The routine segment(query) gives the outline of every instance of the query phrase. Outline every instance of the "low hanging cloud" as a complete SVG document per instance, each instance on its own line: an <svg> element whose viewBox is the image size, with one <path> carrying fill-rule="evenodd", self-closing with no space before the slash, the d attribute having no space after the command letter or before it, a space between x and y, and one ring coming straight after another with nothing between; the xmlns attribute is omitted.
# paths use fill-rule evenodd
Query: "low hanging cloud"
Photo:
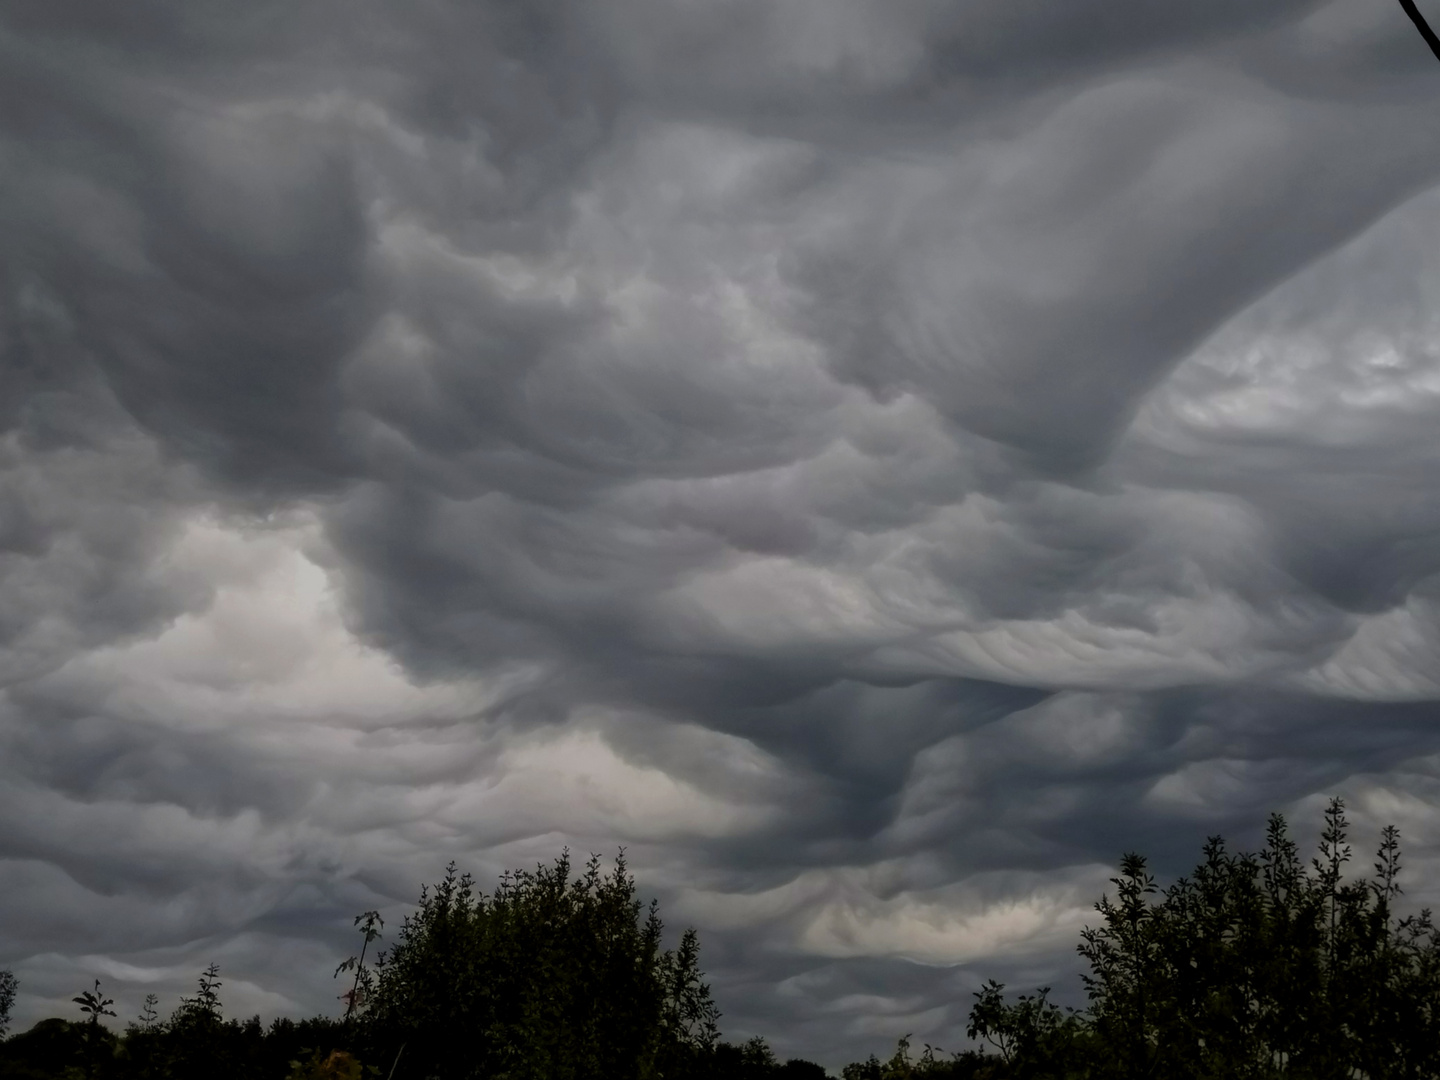
<svg viewBox="0 0 1440 1080"><path fill-rule="evenodd" d="M351 914L377 906L394 920L451 858L486 879L511 866L620 845L674 924L697 924L730 1037L766 1032L780 1051L840 1064L902 1034L957 1047L972 989L990 975L1075 998L1073 943L1120 852L1147 851L1162 875L1183 872L1209 832L1253 843L1266 812L1285 808L1306 828L1330 793L1350 800L1363 846L1389 820L1405 830L1412 901L1434 900L1440 680L1440 442L1440 71L1400 6L1344 0L1242 3L644 0L436 3L397 13L373 3L105 3L11 3L0 22L0 543L0 962L21 976L20 1023L65 1010L76 988L99 976L130 1012L152 989L171 1005L206 962L220 962L231 1013L331 1010Z"/></svg>

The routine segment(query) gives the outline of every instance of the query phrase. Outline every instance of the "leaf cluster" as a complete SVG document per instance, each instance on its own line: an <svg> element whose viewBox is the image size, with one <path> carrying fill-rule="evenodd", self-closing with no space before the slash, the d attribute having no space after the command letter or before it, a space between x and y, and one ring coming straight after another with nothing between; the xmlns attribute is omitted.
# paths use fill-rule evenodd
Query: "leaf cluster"
<svg viewBox="0 0 1440 1080"><path fill-rule="evenodd" d="M360 1021L365 1042L382 1061L404 1052L409 1070L416 1076L538 1078L553 1080L675 1076L716 1048L718 1014L698 966L698 938L688 930L676 950L661 950L662 925L653 902L647 910L638 899L622 852L608 875L594 856L574 875L567 853L548 866L505 874L494 893L486 896L451 864L441 882L423 890L417 910L404 921L394 946L379 961Z"/></svg>
<svg viewBox="0 0 1440 1080"><path fill-rule="evenodd" d="M0 1040L4 1037L10 1025L11 1015L18 987L18 981L12 971L8 969L0 969Z"/></svg>
<svg viewBox="0 0 1440 1080"><path fill-rule="evenodd" d="M738 1045L719 1041L717 1011L699 966L699 940L692 929L666 951L657 906L640 904L622 852L608 874L594 856L575 874L568 859L505 875L489 896L451 865L440 882L424 889L391 950L366 963L384 927L376 911L356 917L363 948L335 972L349 974L344 1019L226 1021L214 964L166 1020L150 994L140 1015L119 1037L99 1021L115 1014L98 984L74 998L85 1021L47 1020L0 1043L0 1080L379 1080L821 1080L823 1068L795 1058L782 1064L762 1037ZM1085 963L1086 1008L1065 1010L1049 1000L1049 987L1011 999L993 979L975 993L966 1033L981 1046L950 1055L930 1044L914 1055L907 1035L887 1061L874 1056L845 1067L843 1080L994 1080L1024 1078L1227 1080L1415 1080L1440 1076L1440 935L1428 910L1401 916L1401 854L1398 830L1385 828L1370 875L1353 876L1344 805L1334 799L1326 809L1316 857L1303 861L1282 817L1272 817L1260 852L1231 851L1221 837L1211 837L1195 870L1162 890L1142 856L1127 854L1077 948ZM7 1021L16 983L0 971L0 1027Z"/></svg>
<svg viewBox="0 0 1440 1080"><path fill-rule="evenodd" d="M218 967L210 965L168 1018L162 1018L156 995L147 995L140 1015L118 1036L98 1021L115 1013L98 985L76 998L87 1023L48 1020L0 1045L0 1080L281 1080L461 1080L468 1077L551 1077L611 1080L821 1080L822 1067L796 1058L781 1064L762 1037L737 1045L719 1041L716 1009L699 965L699 936L687 929L673 950L660 947L663 928L656 905L641 906L622 852L608 875L593 856L576 876L565 854L552 865L505 875L493 895L484 895L452 865L438 884L425 888L389 953L372 954L385 926L378 912L365 912L354 920L363 946L334 973L348 976L343 1019L276 1020L265 1030L257 1018L242 1022L223 1018Z"/></svg>
<svg viewBox="0 0 1440 1080"><path fill-rule="evenodd" d="M970 1016L969 1035L990 1044L994 1075L1022 1077L1127 1077L1331 1080L1405 1080L1440 1076L1440 939L1429 911L1397 916L1401 866L1398 830L1385 828L1370 877L1347 878L1351 852L1343 803L1336 799L1326 809L1317 857L1304 864L1281 816L1271 816L1264 848L1257 853L1231 852L1221 837L1211 837L1194 872L1161 891L1141 855L1126 855L1108 893L1096 905L1100 922L1084 931L1078 949L1090 969L1081 976L1090 1002L1086 1011L1066 1013L1047 1001L1045 991L1009 1003L994 981L978 992Z"/></svg>
<svg viewBox="0 0 1440 1080"><path fill-rule="evenodd" d="M157 996L147 995L140 1015L118 1034L100 1022L101 1017L114 1016L113 1000L103 994L99 984L74 998L84 1021L50 1018L0 1043L0 1080L195 1080L279 1080L293 1072L298 1061L318 1052L321 1064L341 1062L331 1051L345 1049L348 1032L343 1023L323 1017L300 1022L280 1018L265 1028L257 1017L242 1021L223 1019L219 993L222 983L213 964L199 978L196 993L182 1001L169 1018L161 1018ZM301 1076L335 1076L337 1080L352 1080L350 1074L331 1069Z"/></svg>

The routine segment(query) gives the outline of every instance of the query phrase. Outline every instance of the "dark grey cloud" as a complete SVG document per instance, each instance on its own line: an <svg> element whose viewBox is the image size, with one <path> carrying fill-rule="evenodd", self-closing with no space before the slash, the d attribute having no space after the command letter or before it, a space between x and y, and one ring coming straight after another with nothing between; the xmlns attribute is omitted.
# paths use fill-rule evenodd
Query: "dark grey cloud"
<svg viewBox="0 0 1440 1080"><path fill-rule="evenodd" d="M902 1034L957 1047L970 992L988 974L1077 996L1070 950L1116 855L1139 848L1174 875L1215 830L1250 843L1271 808L1309 820L1328 793L1345 794L1366 837L1392 819L1406 830L1415 902L1434 900L1440 633L1436 422L1440 417L1439 71L1397 4L940 3L857 0L425 3L407 8L318 2L290 5L10 3L0 19L0 808L0 960L23 978L22 1020L45 1015L98 975L125 999L178 992L211 958L221 962L233 1011L328 1009L350 914L377 905L394 917L451 857L479 872L621 843L674 922L699 925L728 1030L839 1065Z"/></svg>

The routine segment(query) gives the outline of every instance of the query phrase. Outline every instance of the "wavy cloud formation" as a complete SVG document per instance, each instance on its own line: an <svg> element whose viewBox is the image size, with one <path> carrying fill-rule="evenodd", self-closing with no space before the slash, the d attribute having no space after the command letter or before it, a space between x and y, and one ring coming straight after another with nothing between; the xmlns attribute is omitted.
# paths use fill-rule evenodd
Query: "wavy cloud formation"
<svg viewBox="0 0 1440 1080"><path fill-rule="evenodd" d="M1426 902L1440 857L1440 471L1440 72L1399 7L1348 0L1205 3L877 0L490 0L391 7L366 1L248 4L21 0L0 22L0 806L0 961L22 977L21 1023L50 1013L94 975L122 999L176 994L215 959L232 1013L328 1010L351 913L378 906L394 919L451 857L478 872L620 845L673 920L699 925L729 1035L767 1032L780 1050L838 1064L901 1032L955 1047L971 991L984 976L1068 986L1072 943L1119 852L1138 848L1175 874L1213 831L1250 841L1270 808L1309 824L1327 794L1347 796L1364 835L1393 819L1408 837L1412 901Z"/></svg>

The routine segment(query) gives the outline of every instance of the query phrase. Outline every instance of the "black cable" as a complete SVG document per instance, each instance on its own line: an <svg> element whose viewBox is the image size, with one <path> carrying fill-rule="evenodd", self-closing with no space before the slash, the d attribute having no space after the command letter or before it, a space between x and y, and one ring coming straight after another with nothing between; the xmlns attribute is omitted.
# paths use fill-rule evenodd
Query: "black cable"
<svg viewBox="0 0 1440 1080"><path fill-rule="evenodd" d="M1432 51L1438 60L1440 60L1440 39L1430 27L1413 0L1400 0L1400 4Z"/></svg>

